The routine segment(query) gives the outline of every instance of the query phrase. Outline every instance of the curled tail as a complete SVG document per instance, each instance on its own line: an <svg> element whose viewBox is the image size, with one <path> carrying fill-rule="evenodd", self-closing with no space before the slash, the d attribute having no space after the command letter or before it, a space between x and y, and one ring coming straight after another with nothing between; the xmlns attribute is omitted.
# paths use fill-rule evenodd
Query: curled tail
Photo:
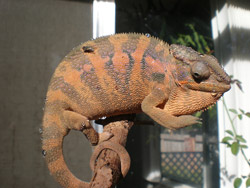
<svg viewBox="0 0 250 188"><path fill-rule="evenodd" d="M59 118L59 115L51 113L46 113L46 110L45 113L43 122L42 143L42 152L46 160L49 170L54 178L62 185L60 186L74 188L76 187L81 188L86 188L90 186L89 183L82 181L73 175L66 165L63 154L63 141L64 137L68 134L69 130L68 130L62 126L61 118Z"/></svg>

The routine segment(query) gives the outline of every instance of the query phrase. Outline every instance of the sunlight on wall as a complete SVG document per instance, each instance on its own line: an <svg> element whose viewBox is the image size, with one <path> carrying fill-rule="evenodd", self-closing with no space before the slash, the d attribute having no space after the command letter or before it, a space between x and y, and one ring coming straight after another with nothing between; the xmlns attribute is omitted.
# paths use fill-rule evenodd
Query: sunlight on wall
<svg viewBox="0 0 250 188"><path fill-rule="evenodd" d="M249 37L250 27L250 10L232 5L227 3L220 9L215 10L215 16L212 20L213 36L215 43L216 54L218 59L222 62L227 73L242 82L243 92L238 89L234 83L231 90L223 96L228 108L232 108L238 110L239 108L249 112L250 110L250 83L249 85L250 75L248 71L250 68L250 54L249 47L250 41ZM221 179L220 188L233 187L233 182L235 177L241 177L241 175L248 175L249 171L249 168L239 151L237 158L232 154L230 148L226 148L224 144L220 144L220 159ZM219 132L219 141L224 137L229 135L224 131L231 130L230 122L224 109L222 101L218 101L218 108ZM248 148L250 143L250 128L249 126L250 122L249 118L244 117L241 121L237 117L234 122L235 122L236 131L238 135L242 135L247 140ZM250 157L250 150L248 149L244 151L248 157ZM233 117L235 115L229 114Z"/></svg>
<svg viewBox="0 0 250 188"><path fill-rule="evenodd" d="M213 38L216 39L218 38L219 34L218 32L222 33L228 27L234 27L241 28L250 29L250 11L245 9L225 4L221 10L216 10L216 18L215 16L212 20Z"/></svg>
<svg viewBox="0 0 250 188"><path fill-rule="evenodd" d="M93 5L93 38L96 38L102 36L113 34L115 33L115 5L114 1L104 1L94 0Z"/></svg>
<svg viewBox="0 0 250 188"><path fill-rule="evenodd" d="M250 10L245 9L233 6L229 6L229 10L233 16L230 17L231 21L233 25L231 26L235 27L238 27L248 29L250 29Z"/></svg>
<svg viewBox="0 0 250 188"><path fill-rule="evenodd" d="M93 39L95 39L95 38L112 34L116 33L115 32L115 10L116 8L114 0L104 0L106 1L98 0L94 0L93 5ZM103 132L103 126L95 123L92 120L91 122L96 131L100 133Z"/></svg>

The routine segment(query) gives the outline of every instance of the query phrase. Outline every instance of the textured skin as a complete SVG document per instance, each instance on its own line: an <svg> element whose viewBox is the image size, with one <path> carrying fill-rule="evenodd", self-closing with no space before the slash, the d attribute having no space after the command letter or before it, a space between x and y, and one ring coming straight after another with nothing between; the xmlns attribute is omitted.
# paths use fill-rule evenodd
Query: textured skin
<svg viewBox="0 0 250 188"><path fill-rule="evenodd" d="M200 54L190 48L178 45L169 45L158 39L138 34L118 34L85 42L72 50L62 61L57 68L51 80L48 90L43 122L43 143L42 147L50 172L63 187L88 187L88 184L76 178L68 169L63 158L62 150L63 138L68 134L69 130L73 129L81 131L85 134L92 144L96 144L108 139L112 136L107 133L97 134L92 127L88 120L95 120L99 118L123 114L144 112L161 125L170 129L175 129L198 123L199 119L193 116L189 115L197 111L205 109L212 105L221 97L223 93L230 89L230 79L219 65L216 59L212 56Z"/></svg>

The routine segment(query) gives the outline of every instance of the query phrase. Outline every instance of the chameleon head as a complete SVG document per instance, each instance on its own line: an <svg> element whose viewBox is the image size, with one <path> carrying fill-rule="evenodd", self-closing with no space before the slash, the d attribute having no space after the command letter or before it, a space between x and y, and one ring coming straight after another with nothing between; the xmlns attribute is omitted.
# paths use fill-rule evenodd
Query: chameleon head
<svg viewBox="0 0 250 188"><path fill-rule="evenodd" d="M231 81L229 76L225 72L219 64L216 58L210 55L204 55L197 52L192 49L192 48L174 44L170 46L170 52L174 58L175 63L174 64L176 70L173 74L175 82L176 87L172 90L168 101L165 107L174 115L192 114L197 111L206 109L216 103L217 100L227 91L231 88L230 83Z"/></svg>

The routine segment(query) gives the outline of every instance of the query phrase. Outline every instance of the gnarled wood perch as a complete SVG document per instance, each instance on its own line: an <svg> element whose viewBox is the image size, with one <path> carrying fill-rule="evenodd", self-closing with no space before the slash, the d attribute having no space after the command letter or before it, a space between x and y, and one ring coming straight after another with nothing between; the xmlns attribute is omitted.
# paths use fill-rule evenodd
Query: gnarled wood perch
<svg viewBox="0 0 250 188"><path fill-rule="evenodd" d="M110 139L97 145L91 158L90 165L94 173L94 174L90 183L90 188L107 188L114 187L118 182L122 174L123 178L127 173L129 169L130 165L130 159L128 154L125 148L128 133L133 124L133 115L123 115L109 118L104 120L100 120L104 127L104 132L111 132L114 136Z"/></svg>

